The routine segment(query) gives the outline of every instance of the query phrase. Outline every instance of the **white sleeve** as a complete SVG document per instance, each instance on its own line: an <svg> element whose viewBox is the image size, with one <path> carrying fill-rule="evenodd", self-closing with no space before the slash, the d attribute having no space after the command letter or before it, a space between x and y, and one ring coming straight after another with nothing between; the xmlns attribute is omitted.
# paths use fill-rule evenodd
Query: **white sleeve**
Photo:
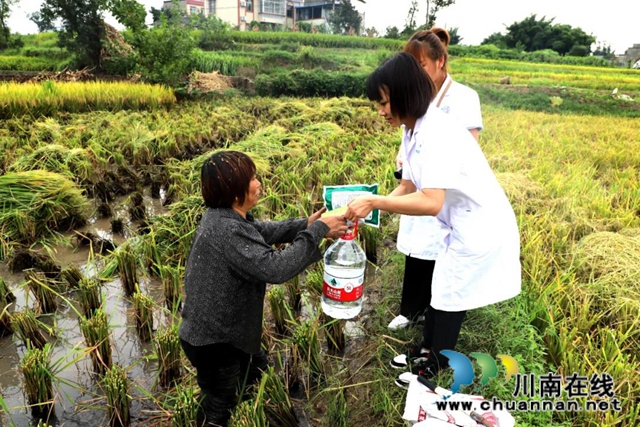
<svg viewBox="0 0 640 427"><path fill-rule="evenodd" d="M481 130L483 129L483 125L480 101L477 92L467 87L468 90L466 94L464 105L461 111L460 119L468 130L476 129Z"/></svg>

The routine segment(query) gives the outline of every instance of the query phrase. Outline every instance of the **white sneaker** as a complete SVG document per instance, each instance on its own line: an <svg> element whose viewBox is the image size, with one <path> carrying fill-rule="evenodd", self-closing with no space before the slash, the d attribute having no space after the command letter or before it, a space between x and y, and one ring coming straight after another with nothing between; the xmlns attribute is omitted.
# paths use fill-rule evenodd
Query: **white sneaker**
<svg viewBox="0 0 640 427"><path fill-rule="evenodd" d="M394 383L398 386L404 389L408 389L410 383L413 379L417 377L417 375L410 372L404 372L395 379Z"/></svg>
<svg viewBox="0 0 640 427"><path fill-rule="evenodd" d="M423 316L418 317L415 321L413 321L402 315L398 315L389 323L388 328L393 331L396 330L404 329L414 324L425 321L425 317Z"/></svg>

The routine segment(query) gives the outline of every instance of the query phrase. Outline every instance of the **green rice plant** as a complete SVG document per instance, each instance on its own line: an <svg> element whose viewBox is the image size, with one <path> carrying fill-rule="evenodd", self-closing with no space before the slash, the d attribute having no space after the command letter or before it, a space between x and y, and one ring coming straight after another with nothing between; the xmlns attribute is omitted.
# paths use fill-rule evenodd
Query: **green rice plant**
<svg viewBox="0 0 640 427"><path fill-rule="evenodd" d="M256 396L256 401L261 401L265 415L270 425L274 426L291 427L296 427L300 424L295 413L288 393L281 379L270 365L263 374Z"/></svg>
<svg viewBox="0 0 640 427"><path fill-rule="evenodd" d="M137 284L138 286L137 265L137 261L138 257L129 244L125 244L119 248L119 250L115 252L115 256L120 274L121 281L124 292L127 297L131 297L135 291Z"/></svg>
<svg viewBox="0 0 640 427"><path fill-rule="evenodd" d="M105 371L101 381L104 388L107 404L107 409L110 427L127 427L131 425L129 387L127 375L125 370L116 363Z"/></svg>
<svg viewBox="0 0 640 427"><path fill-rule="evenodd" d="M92 317L97 309L99 309L102 305L102 300L99 281L95 279L85 277L78 282L78 296L83 316L88 319Z"/></svg>
<svg viewBox="0 0 640 427"><path fill-rule="evenodd" d="M185 386L178 383L175 388L176 395L172 410L171 419L172 427L197 427L197 416L199 408L198 400L193 386Z"/></svg>
<svg viewBox="0 0 640 427"><path fill-rule="evenodd" d="M318 382L322 380L324 376L324 367L321 358L318 334L317 323L309 320L301 322L294 331L293 336L293 341L297 347L301 358L306 362L309 373L313 382Z"/></svg>
<svg viewBox="0 0 640 427"><path fill-rule="evenodd" d="M323 293L324 276L324 272L318 267L308 269L305 275L305 288L312 296L320 297Z"/></svg>
<svg viewBox="0 0 640 427"><path fill-rule="evenodd" d="M247 400L238 405L235 409L229 422L229 427L268 427L272 425L267 421L262 402L258 401L255 402Z"/></svg>
<svg viewBox="0 0 640 427"><path fill-rule="evenodd" d="M112 356L109 333L109 326L107 322L107 316L105 312L102 308L98 308L93 313L92 318L80 318L80 328L85 338L85 342L89 350L95 374L103 375L112 365Z"/></svg>
<svg viewBox="0 0 640 427"><path fill-rule="evenodd" d="M325 425L339 427L349 427L349 408L346 402L345 390L341 387L328 402Z"/></svg>
<svg viewBox="0 0 640 427"><path fill-rule="evenodd" d="M153 329L153 313L154 301L151 297L140 292L136 286L137 291L133 295L133 304L135 309L136 323L139 335L142 341L150 341Z"/></svg>
<svg viewBox="0 0 640 427"><path fill-rule="evenodd" d="M31 270L26 270L25 274L27 287L35 296L40 313L51 313L55 312L57 308L56 295L55 291L50 286L51 283L42 272Z"/></svg>
<svg viewBox="0 0 640 427"><path fill-rule="evenodd" d="M276 333L282 336L286 333L287 328L286 321L292 317L286 301L284 287L276 285L272 285L267 294L267 298L273 320Z"/></svg>
<svg viewBox="0 0 640 427"><path fill-rule="evenodd" d="M73 182L62 176L51 172L37 170L0 175L0 200L4 201L0 207L0 224L3 224L3 231L8 241L25 242L34 242L37 238L50 236L53 231L65 231L75 226L81 225L86 222L89 203Z"/></svg>
<svg viewBox="0 0 640 427"><path fill-rule="evenodd" d="M181 373L181 347L178 333L178 329L176 325L172 325L158 330L155 338L156 350L158 361L159 383L161 387L168 388L172 387L180 377Z"/></svg>
<svg viewBox="0 0 640 427"><path fill-rule="evenodd" d="M40 330L40 323L37 319L35 314L30 308L25 308L23 311L15 313L11 315L10 324L11 328L22 341L27 348L35 348L42 349L47 344L47 340Z"/></svg>
<svg viewBox="0 0 640 427"><path fill-rule="evenodd" d="M167 265L159 267L166 307L172 313L179 311L181 309L182 297L181 285L183 281L184 269L181 267L172 267Z"/></svg>
<svg viewBox="0 0 640 427"><path fill-rule="evenodd" d="M23 358L20 365L24 378L24 386L28 404L30 405L32 414L36 419L43 419L46 423L51 418L55 418L55 407L52 378L52 371L50 362L51 352L50 344L46 344L42 349L36 348L32 348L28 349Z"/></svg>
<svg viewBox="0 0 640 427"><path fill-rule="evenodd" d="M80 282L84 277L82 273L78 267L74 264L70 264L61 271L61 276L66 280L70 288L78 288Z"/></svg>
<svg viewBox="0 0 640 427"><path fill-rule="evenodd" d="M285 283L287 291L289 301L289 305L292 309L294 313L300 313L301 307L301 296L300 275L296 275L295 277Z"/></svg>
<svg viewBox="0 0 640 427"><path fill-rule="evenodd" d="M172 89L162 86L157 86L137 83L123 82L51 82L46 84L30 83L6 83L0 84L0 118L4 119L30 114L35 116L44 115L51 115L59 111L64 111L72 113L100 110L126 110L155 109L170 106L176 102Z"/></svg>
<svg viewBox="0 0 640 427"><path fill-rule="evenodd" d="M322 321L324 324L324 330L327 343L327 349L330 354L341 354L344 352L346 345L344 330L344 322L339 319L333 319L323 313L322 316Z"/></svg>

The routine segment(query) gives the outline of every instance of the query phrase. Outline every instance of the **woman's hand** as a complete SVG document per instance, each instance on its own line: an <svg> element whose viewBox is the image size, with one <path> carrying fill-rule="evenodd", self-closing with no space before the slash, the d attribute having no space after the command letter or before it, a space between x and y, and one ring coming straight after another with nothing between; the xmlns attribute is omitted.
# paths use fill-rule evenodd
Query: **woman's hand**
<svg viewBox="0 0 640 427"><path fill-rule="evenodd" d="M308 219L308 227L312 225L315 221L319 219L323 213L327 211L326 207L322 207L322 208L311 215Z"/></svg>
<svg viewBox="0 0 640 427"><path fill-rule="evenodd" d="M352 200L348 203L348 209L345 215L346 218L354 222L361 218L365 218L375 207L374 204L375 196L369 195L365 195L356 198Z"/></svg>
<svg viewBox="0 0 640 427"><path fill-rule="evenodd" d="M326 238L335 239L340 237L345 234L348 228L345 216L341 215L328 215L317 220L324 222L329 228L327 232L324 237Z"/></svg>

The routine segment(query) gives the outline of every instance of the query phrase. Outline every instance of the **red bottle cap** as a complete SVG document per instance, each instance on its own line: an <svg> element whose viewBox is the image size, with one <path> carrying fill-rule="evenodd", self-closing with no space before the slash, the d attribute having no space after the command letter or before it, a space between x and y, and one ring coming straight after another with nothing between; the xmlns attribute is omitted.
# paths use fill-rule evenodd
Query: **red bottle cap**
<svg viewBox="0 0 640 427"><path fill-rule="evenodd" d="M358 225L358 221L357 220L353 229L349 229L344 235L339 238L347 241L354 240L357 236Z"/></svg>

